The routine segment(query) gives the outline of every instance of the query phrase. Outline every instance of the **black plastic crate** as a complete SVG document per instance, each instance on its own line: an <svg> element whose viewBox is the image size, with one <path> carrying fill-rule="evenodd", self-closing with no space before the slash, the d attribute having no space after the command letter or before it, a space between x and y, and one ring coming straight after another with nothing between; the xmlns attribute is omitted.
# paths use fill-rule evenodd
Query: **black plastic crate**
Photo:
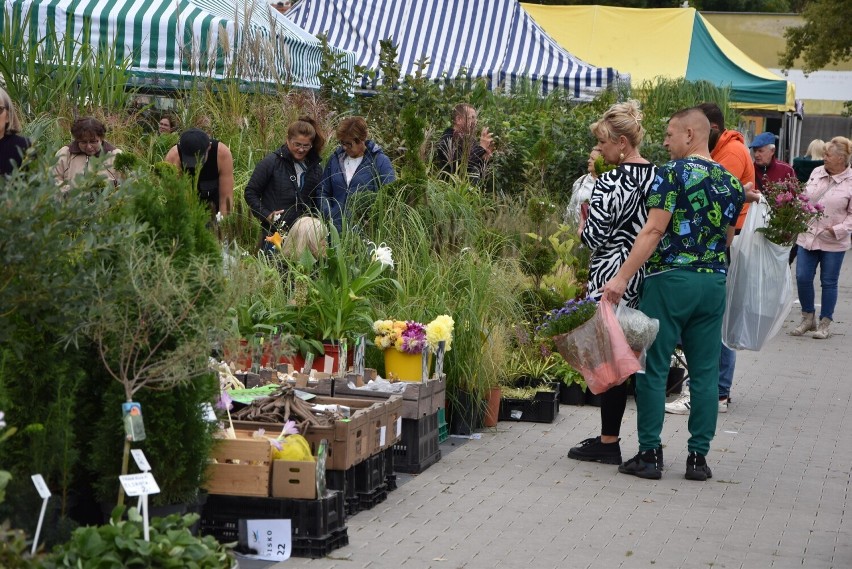
<svg viewBox="0 0 852 569"><path fill-rule="evenodd" d="M201 535L212 535L221 543L237 542L239 537L239 519L290 519L294 542L301 538L321 539L338 530L345 529L344 495L340 492L329 490L323 498L312 500L281 498L263 498L238 496L210 495L203 509L200 524Z"/></svg>
<svg viewBox="0 0 852 569"><path fill-rule="evenodd" d="M439 460L441 456L438 440L439 429L438 420L438 412L418 419L402 419L402 432L400 440L393 447L393 467L395 471L405 473L418 474Z"/></svg>
<svg viewBox="0 0 852 569"><path fill-rule="evenodd" d="M533 399L518 399L502 398L500 404L499 421L518 421L552 423L558 414L559 408L558 386L554 385L556 391L537 391Z"/></svg>
<svg viewBox="0 0 852 569"><path fill-rule="evenodd" d="M359 493L358 495L361 510L368 510L381 503L387 499L387 490L384 484L381 487L369 493Z"/></svg>
<svg viewBox="0 0 852 569"><path fill-rule="evenodd" d="M348 545L349 541L347 528L343 527L321 538L304 538L295 540L292 547L292 555L296 557L316 558L320 558L324 557L335 550Z"/></svg>
<svg viewBox="0 0 852 569"><path fill-rule="evenodd" d="M368 493L378 488L384 481L386 468L384 453L378 453L344 471L340 470L326 470L326 483L328 488L341 491L347 499L354 497L357 492Z"/></svg>
<svg viewBox="0 0 852 569"><path fill-rule="evenodd" d="M385 482L388 492L398 489L397 481L397 477L394 473L394 451L392 447L387 449L382 453L384 460L383 462Z"/></svg>

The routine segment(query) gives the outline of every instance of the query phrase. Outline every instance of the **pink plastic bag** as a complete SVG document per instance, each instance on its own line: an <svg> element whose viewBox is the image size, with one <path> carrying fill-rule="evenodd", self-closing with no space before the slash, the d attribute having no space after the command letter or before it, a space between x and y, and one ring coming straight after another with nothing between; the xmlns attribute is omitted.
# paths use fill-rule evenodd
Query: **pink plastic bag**
<svg viewBox="0 0 852 569"><path fill-rule="evenodd" d="M602 300L598 305L595 315L588 321L570 332L553 337L557 350L567 362L583 375L590 391L594 394L600 394L617 385L621 384L632 374L640 370L641 366L634 351L630 348L610 302Z"/></svg>

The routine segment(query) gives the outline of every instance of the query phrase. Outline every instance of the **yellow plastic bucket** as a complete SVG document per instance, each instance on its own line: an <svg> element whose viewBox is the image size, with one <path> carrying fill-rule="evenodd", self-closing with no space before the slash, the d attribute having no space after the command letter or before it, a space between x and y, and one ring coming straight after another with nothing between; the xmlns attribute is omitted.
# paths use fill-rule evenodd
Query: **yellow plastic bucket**
<svg viewBox="0 0 852 569"><path fill-rule="evenodd" d="M422 354L410 354L398 351L394 348L384 349L385 371L388 379L395 378L403 381L420 382L422 374ZM431 366L431 353L428 360Z"/></svg>

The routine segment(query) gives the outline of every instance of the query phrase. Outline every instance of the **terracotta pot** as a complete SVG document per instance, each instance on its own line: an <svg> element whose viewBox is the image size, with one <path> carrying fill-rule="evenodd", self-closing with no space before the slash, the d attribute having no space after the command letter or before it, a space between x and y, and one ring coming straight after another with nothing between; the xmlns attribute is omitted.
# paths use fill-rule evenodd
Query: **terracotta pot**
<svg viewBox="0 0 852 569"><path fill-rule="evenodd" d="M487 405L483 423L484 427L495 427L498 423L500 407L501 391L499 387L492 387L487 394Z"/></svg>
<svg viewBox="0 0 852 569"><path fill-rule="evenodd" d="M312 365L312 369L318 372L322 372L325 370L325 355L333 359L331 372L336 372L338 368L338 364L339 352L337 344L323 343L325 354L316 356ZM296 371L301 371L305 364L305 359L301 354L297 353L292 356L287 358L283 357L279 359L279 363L287 363L292 364ZM350 349L347 355L347 365L352 367L354 359L354 350Z"/></svg>

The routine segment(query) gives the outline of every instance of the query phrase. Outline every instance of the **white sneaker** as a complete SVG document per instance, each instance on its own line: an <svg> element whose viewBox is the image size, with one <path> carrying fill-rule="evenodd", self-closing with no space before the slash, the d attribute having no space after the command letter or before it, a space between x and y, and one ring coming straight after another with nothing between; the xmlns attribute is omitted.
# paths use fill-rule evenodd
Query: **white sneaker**
<svg viewBox="0 0 852 569"><path fill-rule="evenodd" d="M727 413L728 411L729 398L724 398L719 400L718 407L718 413Z"/></svg>
<svg viewBox="0 0 852 569"><path fill-rule="evenodd" d="M691 406L690 401L690 394L686 392L674 401L670 403L665 404L665 412L668 413L682 415L689 415Z"/></svg>

